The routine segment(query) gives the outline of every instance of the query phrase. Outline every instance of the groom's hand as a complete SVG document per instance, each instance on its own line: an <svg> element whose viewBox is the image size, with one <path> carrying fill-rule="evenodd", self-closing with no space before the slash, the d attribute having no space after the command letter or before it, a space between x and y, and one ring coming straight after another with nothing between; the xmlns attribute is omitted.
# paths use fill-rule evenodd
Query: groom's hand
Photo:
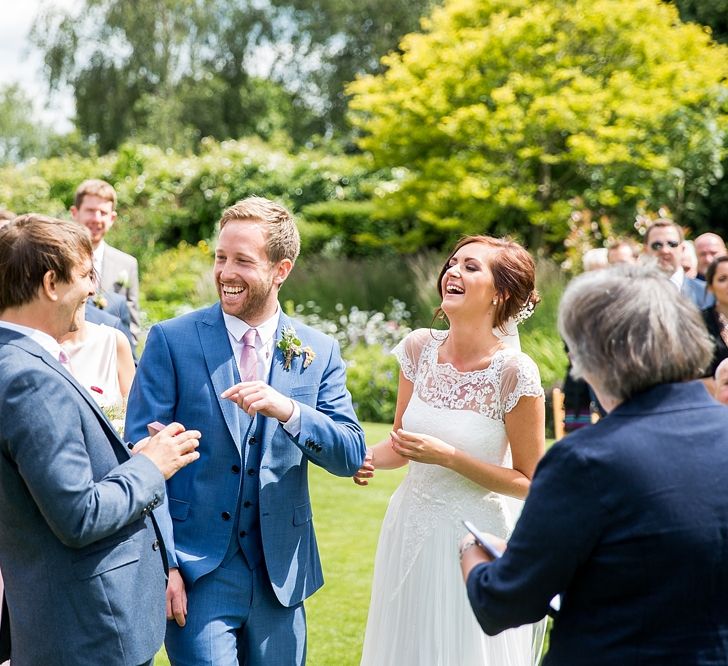
<svg viewBox="0 0 728 666"><path fill-rule="evenodd" d="M187 597L184 582L178 568L170 568L166 594L166 614L167 620L175 620L178 626L182 627L186 625L187 605Z"/></svg>
<svg viewBox="0 0 728 666"><path fill-rule="evenodd" d="M362 465L352 478L355 484L362 486L368 485L368 480L374 477L375 468L373 462L373 452L371 448L367 447L364 461Z"/></svg>
<svg viewBox="0 0 728 666"><path fill-rule="evenodd" d="M238 383L222 393L220 397L233 401L251 417L258 413L264 416L274 418L283 423L287 422L291 417L294 411L294 406L291 399L284 396L264 382L257 379L257 381Z"/></svg>

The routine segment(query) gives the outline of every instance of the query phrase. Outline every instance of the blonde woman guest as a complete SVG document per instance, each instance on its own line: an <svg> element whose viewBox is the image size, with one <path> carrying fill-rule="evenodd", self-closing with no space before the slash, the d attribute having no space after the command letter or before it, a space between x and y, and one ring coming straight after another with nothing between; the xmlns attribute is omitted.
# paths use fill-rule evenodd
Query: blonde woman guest
<svg viewBox="0 0 728 666"><path fill-rule="evenodd" d="M458 242L441 271L437 287L442 300L441 312L449 323L448 331L414 330L394 351L401 365L395 421L390 437L368 450L367 460L353 480L363 486L377 469L389 469L409 465L408 475L391 499L381 532L376 558L371 601L361 663L373 666L420 666L424 664L447 666L529 666L537 661L540 647L534 650L534 628L529 624L491 639L482 632L470 608L460 577L457 544L466 531L460 520L468 518L507 539L515 523L509 498L525 498L537 463L544 451L544 400L538 369L530 357L509 347L495 333L515 316L531 309L539 300L534 288L534 263L522 246L508 240L474 235Z"/></svg>

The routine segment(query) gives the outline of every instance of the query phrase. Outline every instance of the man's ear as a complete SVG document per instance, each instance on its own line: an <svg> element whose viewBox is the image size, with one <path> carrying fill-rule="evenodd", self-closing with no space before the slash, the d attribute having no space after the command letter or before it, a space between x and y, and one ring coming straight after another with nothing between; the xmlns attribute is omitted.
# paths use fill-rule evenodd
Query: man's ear
<svg viewBox="0 0 728 666"><path fill-rule="evenodd" d="M55 271L49 269L43 276L42 286L40 288L42 296L51 301L57 301L58 299L57 289L58 281Z"/></svg>
<svg viewBox="0 0 728 666"><path fill-rule="evenodd" d="M106 227L106 231L107 231L112 227L114 223L117 218L117 213L116 211L112 211L111 215L110 213L110 218L108 226Z"/></svg>
<svg viewBox="0 0 728 666"><path fill-rule="evenodd" d="M284 259L279 262L275 268L275 273L273 278L273 282L279 289L290 273L293 267L293 262L289 259Z"/></svg>
<svg viewBox="0 0 728 666"><path fill-rule="evenodd" d="M78 208L74 205L73 204L70 208L70 212L72 217L75 221L78 221Z"/></svg>

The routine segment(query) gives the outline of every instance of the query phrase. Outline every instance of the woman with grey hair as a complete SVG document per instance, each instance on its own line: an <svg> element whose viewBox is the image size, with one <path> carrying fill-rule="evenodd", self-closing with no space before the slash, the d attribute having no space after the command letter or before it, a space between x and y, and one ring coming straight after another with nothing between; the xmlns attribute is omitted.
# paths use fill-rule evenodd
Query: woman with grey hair
<svg viewBox="0 0 728 666"><path fill-rule="evenodd" d="M493 634L543 617L553 596L561 594L561 608L555 619L545 666L598 666L619 663L701 665L728 664L728 460L728 410L711 398L697 379L710 361L713 346L698 312L657 270L638 266L622 266L580 276L568 286L560 306L559 328L570 349L575 370L592 385L609 414L592 427L575 432L554 445L538 465L522 515L501 558L495 561L480 548L463 546L462 569L473 611L485 633Z"/></svg>

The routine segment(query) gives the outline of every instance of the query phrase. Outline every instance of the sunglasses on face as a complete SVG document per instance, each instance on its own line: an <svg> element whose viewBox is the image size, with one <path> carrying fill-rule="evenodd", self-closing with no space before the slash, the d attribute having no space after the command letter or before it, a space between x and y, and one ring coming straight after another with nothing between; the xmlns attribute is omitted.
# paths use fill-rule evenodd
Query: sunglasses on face
<svg viewBox="0 0 728 666"><path fill-rule="evenodd" d="M664 242L660 241L655 241L650 244L650 248L654 251L659 251L666 245L673 249L675 249L680 246L680 242L674 241L668 241Z"/></svg>

